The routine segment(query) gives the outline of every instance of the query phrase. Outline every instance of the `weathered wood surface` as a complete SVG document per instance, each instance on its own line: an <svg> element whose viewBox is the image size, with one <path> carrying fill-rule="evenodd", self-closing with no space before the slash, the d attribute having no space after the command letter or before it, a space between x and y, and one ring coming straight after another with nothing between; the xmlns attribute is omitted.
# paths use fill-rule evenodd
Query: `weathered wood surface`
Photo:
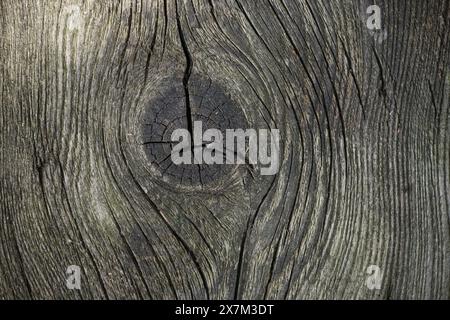
<svg viewBox="0 0 450 320"><path fill-rule="evenodd" d="M449 107L450 1L375 1L382 8L382 37L366 28L368 1L261 0L37 1L1 0L0 9L0 298L146 299L175 298L193 299L271 298L275 299L324 298L449 298L450 292L450 194L450 111ZM203 185L192 176L191 182L176 181L178 172L167 178L155 171L146 156L142 132L143 116L152 105L173 103L173 115L187 101L202 114L198 99L206 96L212 104L218 96L231 101L223 114L230 118L236 109L244 114L249 127L281 129L281 168L276 176L264 176L243 165ZM366 268L372 264L380 266L384 276L380 291L366 288ZM79 265L82 271L81 290L68 290L65 284L68 265ZM210 83L219 93L206 93Z"/></svg>

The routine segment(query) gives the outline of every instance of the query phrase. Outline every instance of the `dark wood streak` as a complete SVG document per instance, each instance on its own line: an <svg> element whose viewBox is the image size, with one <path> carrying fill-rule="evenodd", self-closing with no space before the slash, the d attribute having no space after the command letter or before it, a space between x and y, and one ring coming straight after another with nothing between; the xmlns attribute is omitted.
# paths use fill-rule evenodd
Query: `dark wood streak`
<svg viewBox="0 0 450 320"><path fill-rule="evenodd" d="M450 180L450 6L448 1L377 1L382 10L384 42L366 28L368 1L254 0L54 1L0 1L0 298L135 299L337 299L450 298L449 184ZM190 129L197 113L211 114L216 87L242 112L249 128L279 128L281 133L280 170L276 176L261 176L257 167L239 165L205 185L193 179L190 184L176 183L149 163L144 147L163 141L142 136L142 127L149 104L166 92L179 93L184 100L186 127ZM366 288L366 267L377 264L384 273L381 291ZM65 285L67 266L80 265L82 272L82 290L68 290ZM237 126L232 117L233 109L221 110L231 125ZM167 93L164 103L172 103Z"/></svg>

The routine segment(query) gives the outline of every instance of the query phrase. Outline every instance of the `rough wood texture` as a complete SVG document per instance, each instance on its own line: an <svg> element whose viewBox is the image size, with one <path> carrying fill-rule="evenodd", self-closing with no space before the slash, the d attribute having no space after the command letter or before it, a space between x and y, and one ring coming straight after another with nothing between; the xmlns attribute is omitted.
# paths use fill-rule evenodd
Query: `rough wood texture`
<svg viewBox="0 0 450 320"><path fill-rule="evenodd" d="M450 292L450 195L450 70L450 1L375 1L382 9L383 38L366 28L368 1L261 0L37 1L1 0L0 11L0 298L141 299L181 298L185 299L414 298L449 298ZM223 119L231 119L235 109L244 114L248 127L281 129L281 168L276 176L262 176L253 167L239 166L211 178L202 171L189 173L190 181L181 181L180 172L156 171L149 158L142 127L154 105L168 105L166 118L187 110L205 115L220 96L227 101ZM379 265L384 275L380 291L366 288L367 266ZM79 265L82 271L81 290L68 290L65 285L67 266ZM202 97L210 102L201 106Z"/></svg>

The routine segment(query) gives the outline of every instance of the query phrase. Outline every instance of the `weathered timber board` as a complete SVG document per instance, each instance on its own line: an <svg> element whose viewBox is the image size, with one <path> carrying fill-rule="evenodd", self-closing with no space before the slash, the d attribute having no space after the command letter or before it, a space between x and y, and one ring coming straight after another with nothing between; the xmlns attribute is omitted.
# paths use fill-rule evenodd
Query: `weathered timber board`
<svg viewBox="0 0 450 320"><path fill-rule="evenodd" d="M0 13L0 298L131 299L340 299L449 298L450 292L450 187L450 6L448 0L376 1L382 11L382 32L372 32L366 26L368 1L257 0L27 1L1 0ZM236 127L243 116L252 128L280 128L280 170L275 176L263 176L249 165L218 172L215 179L200 168L184 179L177 170L161 174L148 160L164 153L146 154L141 121L156 121L156 107L169 106L164 117L176 117L187 101L203 115L219 101L228 107L219 112ZM380 290L368 290L366 268L371 265L378 265L383 274ZM66 283L68 265L81 267L81 290L68 290ZM198 108L202 98L210 102Z"/></svg>

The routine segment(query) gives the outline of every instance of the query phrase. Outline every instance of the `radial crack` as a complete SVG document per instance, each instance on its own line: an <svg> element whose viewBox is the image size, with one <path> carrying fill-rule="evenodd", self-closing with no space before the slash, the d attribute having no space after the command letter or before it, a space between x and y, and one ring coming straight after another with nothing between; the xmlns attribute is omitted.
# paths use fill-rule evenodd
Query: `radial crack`
<svg viewBox="0 0 450 320"><path fill-rule="evenodd" d="M185 55L186 61L186 66L184 75L183 80L183 85L185 93L186 112L187 122L187 128L191 135L191 148L193 149L194 144L193 131L193 124L191 108L190 104L189 85L189 81L192 69L193 63L191 55L187 46L186 40L185 40L181 25L177 1L176 3L176 16L178 32L182 48Z"/></svg>

